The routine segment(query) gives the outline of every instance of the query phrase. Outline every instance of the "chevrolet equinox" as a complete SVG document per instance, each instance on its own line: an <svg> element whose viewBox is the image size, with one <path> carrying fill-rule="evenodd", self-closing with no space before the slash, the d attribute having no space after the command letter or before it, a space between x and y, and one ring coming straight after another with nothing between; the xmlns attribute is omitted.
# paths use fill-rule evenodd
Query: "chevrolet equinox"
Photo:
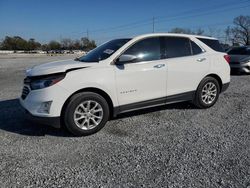
<svg viewBox="0 0 250 188"><path fill-rule="evenodd" d="M224 52L217 39L209 37L179 34L159 33L157 34L149 34L138 36L134 38L125 38L112 40L103 44L91 51L86 55L75 60L68 60L53 62L36 66L26 71L26 76L20 102L30 116L44 123L57 127L63 125L72 133L79 136L92 134L103 128L107 121L111 118L123 113L144 108L157 106L175 102L190 101L199 108L209 108L215 104L221 92L225 91L228 87L230 82L230 68L228 63L230 57Z"/></svg>

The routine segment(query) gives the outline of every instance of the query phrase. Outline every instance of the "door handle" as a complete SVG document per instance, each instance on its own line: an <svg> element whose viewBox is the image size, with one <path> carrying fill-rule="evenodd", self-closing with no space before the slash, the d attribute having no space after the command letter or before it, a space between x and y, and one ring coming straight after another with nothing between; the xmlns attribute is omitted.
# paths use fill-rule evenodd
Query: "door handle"
<svg viewBox="0 0 250 188"><path fill-rule="evenodd" d="M160 68L165 67L165 64L158 64L153 67L155 68Z"/></svg>
<svg viewBox="0 0 250 188"><path fill-rule="evenodd" d="M202 62L206 60L206 58L201 58L197 59L198 62Z"/></svg>

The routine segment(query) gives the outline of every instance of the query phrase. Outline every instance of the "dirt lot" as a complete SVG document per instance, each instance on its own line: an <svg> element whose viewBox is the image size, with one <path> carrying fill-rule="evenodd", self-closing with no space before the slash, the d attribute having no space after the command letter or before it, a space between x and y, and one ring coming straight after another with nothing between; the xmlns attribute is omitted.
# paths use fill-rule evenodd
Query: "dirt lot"
<svg viewBox="0 0 250 188"><path fill-rule="evenodd" d="M17 99L20 93L24 76L24 69L45 62L61 59L70 59L74 56L58 56L54 57L42 56L0 56L0 143L0 187L129 187L236 187L250 187L250 75L232 76L230 88L222 94L217 104L210 109L204 110L197 109L187 103L183 103L145 110L121 116L117 119L111 121L97 134L86 137L73 137L65 131L25 121L24 113L19 104Z"/></svg>

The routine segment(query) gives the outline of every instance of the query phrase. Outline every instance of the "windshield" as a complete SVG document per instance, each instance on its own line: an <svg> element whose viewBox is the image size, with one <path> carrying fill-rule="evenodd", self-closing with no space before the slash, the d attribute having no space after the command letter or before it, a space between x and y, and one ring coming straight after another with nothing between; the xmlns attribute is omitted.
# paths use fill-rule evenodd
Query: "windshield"
<svg viewBox="0 0 250 188"><path fill-rule="evenodd" d="M116 39L103 44L103 45L100 46L91 51L86 55L79 58L79 61L84 62L99 62L99 61L107 59L109 57L120 48L130 40L132 39Z"/></svg>

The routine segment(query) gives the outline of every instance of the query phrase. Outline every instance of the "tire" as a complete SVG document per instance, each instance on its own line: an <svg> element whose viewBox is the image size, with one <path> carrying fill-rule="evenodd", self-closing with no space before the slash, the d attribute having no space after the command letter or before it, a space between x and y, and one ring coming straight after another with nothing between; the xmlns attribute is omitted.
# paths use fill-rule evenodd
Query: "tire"
<svg viewBox="0 0 250 188"><path fill-rule="evenodd" d="M218 99L220 92L220 87L218 82L215 78L211 77L207 77L203 79L199 85L196 91L195 97L193 102L195 106L196 106L199 108L204 109L212 107L216 102ZM207 89L209 90L209 92L204 92L208 90ZM207 88L210 88L210 90L209 89Z"/></svg>
<svg viewBox="0 0 250 188"><path fill-rule="evenodd" d="M69 132L76 136L85 136L93 134L97 132L102 129L105 125L109 118L109 107L107 102L101 95L91 92L82 92L84 93L79 93L71 97L64 111L63 115L63 119L65 126Z"/></svg>

